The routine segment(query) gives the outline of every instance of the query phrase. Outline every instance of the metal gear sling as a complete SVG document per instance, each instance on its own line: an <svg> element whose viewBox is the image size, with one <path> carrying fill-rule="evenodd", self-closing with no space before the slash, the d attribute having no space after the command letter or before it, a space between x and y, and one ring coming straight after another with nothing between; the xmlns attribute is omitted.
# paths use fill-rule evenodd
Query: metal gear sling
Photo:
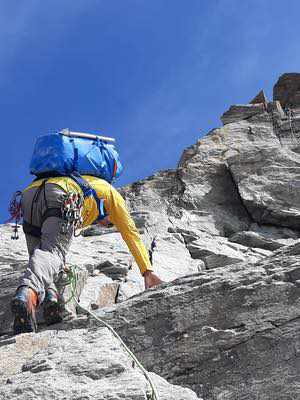
<svg viewBox="0 0 300 400"><path fill-rule="evenodd" d="M82 212L85 198L93 197L97 205L98 212L98 216L95 222L100 221L107 216L104 206L104 200L98 197L97 193L83 177L76 172L74 172L67 176L73 180L82 190L82 194L71 192L66 193L64 199L60 208L47 208L44 214L43 214L40 227L33 225L31 221L23 221L23 230L25 234L37 237L41 237L41 227L47 218L52 217L56 217L60 218L64 221L62 225L62 233L65 234L72 229L75 237L76 235L76 230L82 228ZM42 190L44 189L48 179L45 176L45 179L37 191L32 202L32 209L33 211L34 204L37 200Z"/></svg>
<svg viewBox="0 0 300 400"><path fill-rule="evenodd" d="M19 224L22 218L21 204L21 200L22 192L20 191L16 191L13 196L10 203L8 210L10 214L10 218L4 223L10 223L14 222L13 231L13 233L11 237L12 240L16 240L19 239L18 228L19 230Z"/></svg>

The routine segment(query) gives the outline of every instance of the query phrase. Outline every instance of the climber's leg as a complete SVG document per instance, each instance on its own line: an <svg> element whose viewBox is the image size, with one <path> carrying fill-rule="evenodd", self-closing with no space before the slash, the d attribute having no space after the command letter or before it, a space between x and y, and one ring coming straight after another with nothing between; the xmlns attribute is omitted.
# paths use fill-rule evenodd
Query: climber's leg
<svg viewBox="0 0 300 400"><path fill-rule="evenodd" d="M33 253L35 249L40 247L40 238L30 235L26 234L25 236L26 240L27 248L29 256L29 257L32 256Z"/></svg>
<svg viewBox="0 0 300 400"><path fill-rule="evenodd" d="M28 266L20 282L19 286L28 286L37 292L40 304L42 303L45 297L45 291L49 288L53 288L53 284L57 279L60 272L64 269L65 257L70 245L72 236L72 228L65 235L61 231L61 226L63 222L59 217L49 217L44 223L41 230L41 239L40 248L36 248L30 258Z"/></svg>
<svg viewBox="0 0 300 400"><path fill-rule="evenodd" d="M43 302L45 297L45 293L48 288L55 288L54 284L59 274L63 270L65 263L65 257L70 245L72 236L72 228L66 233L62 233L62 224L65 222L59 217L48 217L41 226L42 217L48 208L61 208L62 201L64 197L65 192L57 186L51 184L37 189L30 189L23 194L22 203L23 219L36 227L41 227L40 243L37 247L38 242L30 237L30 235L26 237L29 254L30 254L29 263L24 274L21 279L15 296L13 300L13 312L15 315L15 333L20 333L23 328L18 329L18 325L25 319L25 325L29 323L32 318L31 309L28 305L27 293L34 293L37 297L37 301L35 307ZM27 314L24 316L24 307ZM21 318L17 318L21 312ZM23 295L26 291L26 295Z"/></svg>
<svg viewBox="0 0 300 400"><path fill-rule="evenodd" d="M47 289L45 287L45 298L42 305L43 309L43 316L46 324L49 325L61 322L62 320L63 305L61 303L58 292L57 288L54 282L49 285ZM28 252L30 258L33 254L35 249L40 248L41 243L41 239L37 237L26 234L26 240Z"/></svg>

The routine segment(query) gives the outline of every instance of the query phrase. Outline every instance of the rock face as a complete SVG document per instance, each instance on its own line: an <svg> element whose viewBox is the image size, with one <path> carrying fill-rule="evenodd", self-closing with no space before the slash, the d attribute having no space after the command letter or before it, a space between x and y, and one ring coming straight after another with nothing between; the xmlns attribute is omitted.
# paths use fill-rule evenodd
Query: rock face
<svg viewBox="0 0 300 400"><path fill-rule="evenodd" d="M231 106L229 110L224 113L221 117L221 119L224 125L241 120L244 120L252 117L258 114L261 114L264 109L264 104L262 103L258 103L254 103L245 105L235 105ZM252 100L252 101L256 101L256 98Z"/></svg>
<svg viewBox="0 0 300 400"><path fill-rule="evenodd" d="M132 361L122 349L119 342L105 328L89 329L75 327L70 331L61 330L47 331L35 335L27 334L18 336L14 339L0 339L0 399L22 400L49 399L85 399L146 400L150 389L148 382L138 368L132 365ZM190 390L169 384L163 379L151 373L151 375L161 399L166 400L195 400L200 399Z"/></svg>
<svg viewBox="0 0 300 400"><path fill-rule="evenodd" d="M262 104L260 103L267 104L268 102L268 101L265 94L263 90L261 90L250 102L250 104Z"/></svg>
<svg viewBox="0 0 300 400"><path fill-rule="evenodd" d="M300 244L283 248L255 264L241 263L204 272L176 280L173 284L167 284L162 288L150 291L125 302L115 310L105 314L108 320L112 323L144 362L147 367L174 383L187 385L206 399L255 399L263 400L296 399L300 397Z"/></svg>
<svg viewBox="0 0 300 400"><path fill-rule="evenodd" d="M270 101L261 93L249 104L233 106L221 116L224 126L212 131L184 151L176 169L159 172L150 177L120 189L152 258L153 265L157 273L166 283L159 288L144 292L143 279L126 246L114 228L107 229L92 227L74 241L68 262L78 268L80 281L78 293L82 305L97 312L113 324L148 369L167 379L171 383L189 387L205 400L232 400L236 399L283 400L300 398L300 369L299 354L300 308L299 299L300 277L299 267L300 247L300 113L297 107L298 74L284 74L274 88L274 101ZM7 374L0 362L0 379L9 380L0 393L7 398L16 398L20 387L26 388L24 396L29 396L29 382L44 399L71 397L76 399L103 398L145 398L145 381L134 371L121 367L115 359L121 353L106 353L106 347L115 348L115 343L103 329L82 316L78 321L72 319L38 335L25 335L29 342L46 340L47 344L33 353L24 352L21 365ZM0 229L0 336L7 337L0 342L0 349L10 364L15 364L18 339L13 343L6 335L11 331L10 299L17 285L18 278L26 264L27 256L24 236L16 243L10 241L10 227L4 224ZM66 354L59 356L55 341L71 349L84 373L78 372ZM39 360L43 361L53 382L67 382L65 391L56 392L49 379L44 386L40 384L47 374ZM178 399L197 398L195 394L180 388L172 388ZM114 389L113 394L99 394L100 381L105 386L109 380ZM87 355L92 342L99 351L99 357ZM156 378L159 386L172 390L164 380ZM33 371L42 374L35 384L32 378ZM77 384L73 397L70 383L73 379ZM69 311L73 316L77 307L72 303ZM118 391L129 385L130 391ZM107 370L102 364L107 356ZM98 339L106 346L100 349ZM71 344L72 331L76 340ZM56 371L63 370L61 379ZM82 339L87 336L86 348ZM40 328L45 329L41 318ZM122 384L116 383L120 376ZM69 296L66 286L65 297Z"/></svg>

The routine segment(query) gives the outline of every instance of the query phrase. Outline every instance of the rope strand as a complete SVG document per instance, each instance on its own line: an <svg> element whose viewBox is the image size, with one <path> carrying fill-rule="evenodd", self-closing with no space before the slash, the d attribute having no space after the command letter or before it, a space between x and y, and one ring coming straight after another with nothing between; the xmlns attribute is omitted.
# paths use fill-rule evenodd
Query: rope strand
<svg viewBox="0 0 300 400"><path fill-rule="evenodd" d="M104 326L116 337L122 346L128 354L133 360L135 364L139 367L147 381L148 381L152 391L151 396L149 400L160 400L157 390L148 372L134 354L128 347L123 340L110 324L109 324L89 310L82 306L79 301L78 296L76 292L77 288L77 275L74 267L71 267L66 270L68 277L68 282L70 285L71 291L71 295L69 299L64 303L66 304L73 300L74 300L79 309L80 309Z"/></svg>

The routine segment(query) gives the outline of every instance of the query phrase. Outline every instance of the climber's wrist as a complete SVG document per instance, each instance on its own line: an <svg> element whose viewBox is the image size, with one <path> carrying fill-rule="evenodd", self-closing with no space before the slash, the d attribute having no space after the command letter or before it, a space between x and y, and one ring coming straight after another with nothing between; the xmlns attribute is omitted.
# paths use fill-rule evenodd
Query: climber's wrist
<svg viewBox="0 0 300 400"><path fill-rule="evenodd" d="M154 271L152 269L148 269L142 274L143 276L144 277L151 275Z"/></svg>

